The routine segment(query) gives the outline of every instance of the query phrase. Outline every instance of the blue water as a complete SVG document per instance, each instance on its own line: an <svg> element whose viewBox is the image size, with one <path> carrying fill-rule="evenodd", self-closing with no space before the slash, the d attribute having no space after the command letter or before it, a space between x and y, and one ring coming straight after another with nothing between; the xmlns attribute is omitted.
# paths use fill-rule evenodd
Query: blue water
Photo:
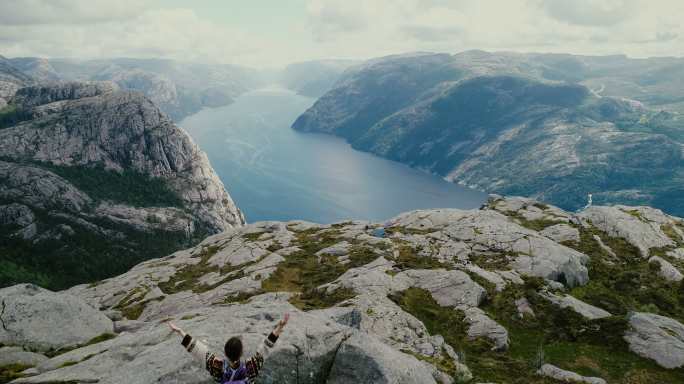
<svg viewBox="0 0 684 384"><path fill-rule="evenodd" d="M210 161L238 206L243 210L248 221L301 219L321 223L329 223L349 219L382 221L408 210L445 207L469 209L480 206L486 198L484 194L445 181L440 178L410 168L404 165L352 149L344 140L332 136L296 132L290 128L293 121L316 100L282 89L263 89L243 94L231 105L213 109L206 109L183 120L180 125L187 130L199 146L208 154Z"/></svg>

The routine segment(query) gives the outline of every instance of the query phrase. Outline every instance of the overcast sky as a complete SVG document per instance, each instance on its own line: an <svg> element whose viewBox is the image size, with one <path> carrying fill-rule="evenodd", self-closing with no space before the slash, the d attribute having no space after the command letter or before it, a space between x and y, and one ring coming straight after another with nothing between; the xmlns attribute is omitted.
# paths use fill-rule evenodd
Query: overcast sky
<svg viewBox="0 0 684 384"><path fill-rule="evenodd" d="M324 58L350 58L361 59L411 51L457 52L470 49L601 54L623 53L633 57L662 56L684 56L684 0L239 0L0 0L0 55L11 57L24 56L89 58L116 57L161 57L190 60L205 60L263 67L279 66L291 62Z"/></svg>

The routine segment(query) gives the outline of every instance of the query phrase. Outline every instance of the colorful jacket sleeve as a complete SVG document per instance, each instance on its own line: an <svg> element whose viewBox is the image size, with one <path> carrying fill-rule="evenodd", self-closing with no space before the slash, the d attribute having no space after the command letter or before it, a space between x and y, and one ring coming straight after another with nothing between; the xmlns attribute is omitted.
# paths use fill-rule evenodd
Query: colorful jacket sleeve
<svg viewBox="0 0 684 384"><path fill-rule="evenodd" d="M192 356L202 364L202 368L206 369L213 378L220 380L223 374L223 360L215 355L216 354L210 352L206 344L194 338L187 333L183 338L181 343Z"/></svg>
<svg viewBox="0 0 684 384"><path fill-rule="evenodd" d="M247 373L247 377L251 380L255 379L258 375L263 365L265 358L269 355L278 339L278 336L271 332L267 338L262 342L258 348L256 353L251 357L245 361L245 365Z"/></svg>

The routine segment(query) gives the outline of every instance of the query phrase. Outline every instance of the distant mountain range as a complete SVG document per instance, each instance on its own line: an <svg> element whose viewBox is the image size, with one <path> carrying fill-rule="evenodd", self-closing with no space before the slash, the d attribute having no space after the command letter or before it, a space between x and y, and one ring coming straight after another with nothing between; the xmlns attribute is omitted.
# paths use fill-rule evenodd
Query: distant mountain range
<svg viewBox="0 0 684 384"><path fill-rule="evenodd" d="M347 60L317 60L290 64L283 69L278 75L278 82L284 86L300 94L305 96L318 98L332 88L334 84L344 71L351 67L361 63L359 61Z"/></svg>
<svg viewBox="0 0 684 384"><path fill-rule="evenodd" d="M587 194L593 193L595 202L651 205L676 214L684 214L684 78L684 60L672 58L632 59L622 56L595 57L549 54L490 53L479 51L470 51L455 55L422 53L386 57L369 61L346 71L331 90L324 95L292 125L299 131L331 133L346 138L353 146L442 176L452 181L490 192L531 196L571 210L586 205Z"/></svg>
<svg viewBox="0 0 684 384"><path fill-rule="evenodd" d="M5 61L38 82L55 81L59 80L66 81L112 81L124 89L141 91L174 120L179 121L184 117L194 113L205 107L215 107L231 103L233 99L242 93L257 86L260 82L258 71L231 65L218 65L189 63L160 59L129 59L125 58L94 60L53 59L35 58L12 58Z"/></svg>

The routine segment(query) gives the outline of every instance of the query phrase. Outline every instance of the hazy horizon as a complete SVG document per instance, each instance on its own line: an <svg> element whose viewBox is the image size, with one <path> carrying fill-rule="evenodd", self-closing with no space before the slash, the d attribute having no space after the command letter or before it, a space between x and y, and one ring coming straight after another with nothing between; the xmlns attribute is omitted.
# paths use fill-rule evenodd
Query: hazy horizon
<svg viewBox="0 0 684 384"><path fill-rule="evenodd" d="M484 1L468 0L370 0L301 0L281 1L259 0L247 2L209 0L191 3L159 0L110 2L102 0L27 0L3 2L0 7L0 55L8 57L34 57L80 59L135 58L150 59L154 58L221 63L260 68L277 68L292 63L325 59L361 60L410 52L443 52L452 54L474 49L497 52L540 53L564 53L584 55L610 55L623 54L633 58L684 56L683 29L677 17L684 13L684 3L671 0L646 1L642 0L579 1L543 0Z"/></svg>

